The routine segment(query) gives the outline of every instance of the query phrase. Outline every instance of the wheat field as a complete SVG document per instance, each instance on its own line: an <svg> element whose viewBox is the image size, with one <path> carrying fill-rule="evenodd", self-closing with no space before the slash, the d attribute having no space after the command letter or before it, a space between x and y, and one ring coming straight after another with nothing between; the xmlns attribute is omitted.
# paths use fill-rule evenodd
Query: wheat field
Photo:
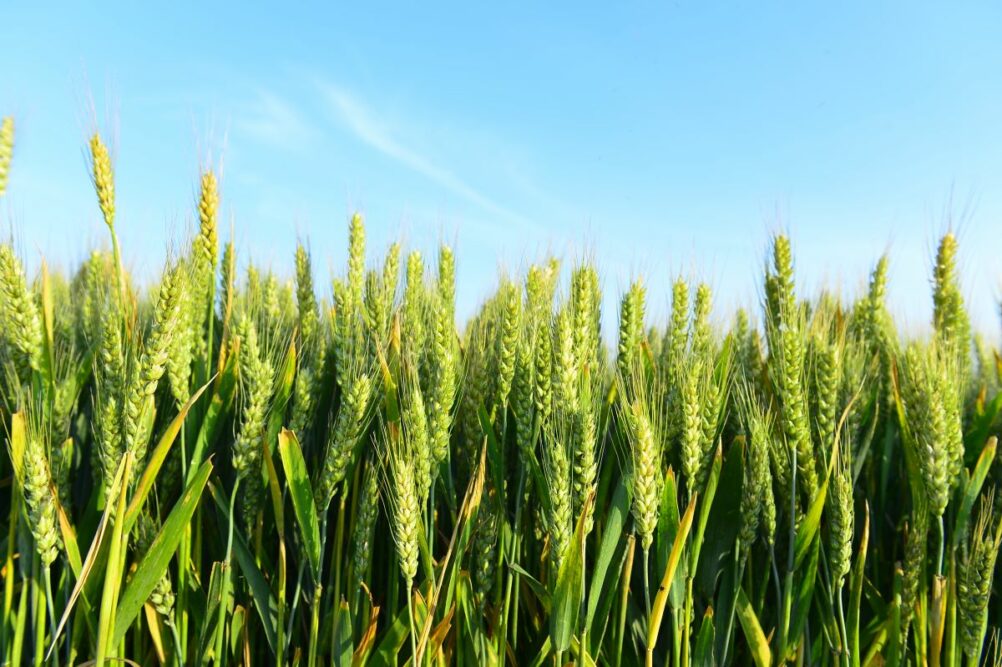
<svg viewBox="0 0 1002 667"><path fill-rule="evenodd" d="M299 245L290 281L241 258L218 238L219 183L210 169L200 178L196 233L147 287L126 273L116 231L114 165L99 134L88 142L92 182L108 241L65 275L45 267L28 276L12 241L0 244L0 415L6 447L0 461L0 555L3 581L0 657L8 665L782 665L999 665L1002 598L992 583L1002 534L997 445L1002 398L1000 353L972 329L958 278L956 237L945 233L934 256L931 333L919 338L900 335L885 303L889 257L876 257L866 291L850 301L827 292L808 300L794 284L794 250L785 235L772 237L758 303L739 311L727 327L716 327L711 287L676 278L666 322L647 317L645 282L636 280L617 303L603 304L600 271L591 261L546 260L500 282L470 320L456 322L456 258L445 244L434 259L394 244L375 258L358 215L347 223L348 264L330 285L316 283L309 248ZM14 122L0 123L0 204L14 157ZM618 331L601 331L603 309L618 310Z"/></svg>

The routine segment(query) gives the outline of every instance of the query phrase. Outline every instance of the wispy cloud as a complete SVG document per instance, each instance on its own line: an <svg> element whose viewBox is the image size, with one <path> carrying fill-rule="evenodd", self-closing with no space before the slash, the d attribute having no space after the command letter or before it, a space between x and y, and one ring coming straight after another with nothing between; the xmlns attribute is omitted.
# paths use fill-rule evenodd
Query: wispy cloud
<svg viewBox="0 0 1002 667"><path fill-rule="evenodd" d="M280 96L270 91L258 89L253 103L249 107L249 112L236 120L237 128L261 142L277 147L301 149L308 146L319 134L317 130L295 107Z"/></svg>
<svg viewBox="0 0 1002 667"><path fill-rule="evenodd" d="M525 226L536 228L526 218L502 205L487 195L467 183L451 171L437 163L430 158L409 147L396 136L400 133L379 118L366 104L350 91L328 82L320 84L320 89L331 111L361 141L391 159L493 215L511 222L518 222Z"/></svg>

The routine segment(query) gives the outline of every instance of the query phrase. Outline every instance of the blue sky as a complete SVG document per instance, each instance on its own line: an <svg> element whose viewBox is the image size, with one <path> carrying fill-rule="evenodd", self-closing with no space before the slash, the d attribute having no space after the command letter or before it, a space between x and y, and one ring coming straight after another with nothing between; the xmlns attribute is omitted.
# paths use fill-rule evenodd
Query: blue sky
<svg viewBox="0 0 1002 667"><path fill-rule="evenodd" d="M836 281L853 293L878 255L891 250L893 308L916 330L929 318L929 270L936 237L952 223L963 241L964 287L979 327L997 336L1002 240L1002 8L996 3L488 3L321 3L210 3L146 12L140 3L73 3L58 11L29 2L5 7L0 113L15 115L18 135L10 186L0 214L31 262L43 253L56 264L72 262L106 238L86 173L85 141L96 127L114 139L120 234L128 262L142 275L155 275L166 247L180 245L190 229L199 166L212 163L223 173L223 210L241 253L288 274L297 235L310 239L322 281L344 263L346 218L355 209L366 215L374 259L394 237L430 253L443 237L459 248L459 312L468 314L495 283L498 267L516 272L549 250L571 258L589 252L599 260L610 299L637 274L647 278L653 313L664 312L669 277L681 272L714 285L720 317L757 298L769 232L788 229L794 239L801 285L808 294Z"/></svg>

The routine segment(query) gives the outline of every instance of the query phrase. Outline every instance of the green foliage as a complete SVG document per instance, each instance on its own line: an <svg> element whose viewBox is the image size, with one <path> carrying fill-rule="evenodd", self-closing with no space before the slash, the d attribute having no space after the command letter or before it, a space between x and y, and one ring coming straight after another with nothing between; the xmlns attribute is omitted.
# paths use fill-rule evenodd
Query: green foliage
<svg viewBox="0 0 1002 667"><path fill-rule="evenodd" d="M772 239L761 314L738 310L729 329L719 327L709 286L679 278L671 284L671 309L662 323L648 321L647 292L654 284L638 277L620 298L618 331L603 333L601 275L591 262L579 262L564 276L553 258L503 279L467 322L457 322L457 257L443 244L434 267L394 242L378 265L369 264L362 217L348 221L347 264L326 288L317 282L307 243L296 244L293 280L238 258L231 239L219 254L220 185L211 169L202 173L196 203L197 231L148 291L133 284L118 254L112 155L97 134L89 144L93 185L113 249L92 252L68 278L44 268L30 277L12 243L0 244L0 412L7 441L2 499L0 662L41 665L130 660L137 664L417 664L748 665L980 664L993 658L1002 622L994 574L1002 530L995 490L1002 473L996 453L1002 395L997 351L986 336L974 336L961 294L956 237L944 235L934 262L931 337L900 338L886 305L888 259L879 258L864 292L852 303L827 292L806 301L797 293L792 245L784 235ZM11 163L13 123L0 122L0 195Z"/></svg>

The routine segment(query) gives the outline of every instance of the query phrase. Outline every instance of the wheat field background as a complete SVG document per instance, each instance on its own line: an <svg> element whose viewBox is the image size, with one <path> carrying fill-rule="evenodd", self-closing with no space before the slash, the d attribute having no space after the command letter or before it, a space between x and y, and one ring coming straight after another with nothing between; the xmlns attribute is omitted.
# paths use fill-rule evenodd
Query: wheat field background
<svg viewBox="0 0 1002 667"><path fill-rule="evenodd" d="M755 301L718 327L711 287L677 276L666 320L648 318L645 278L639 276L616 303L602 303L601 267L586 258L554 257L498 279L496 289L466 322L456 317L456 258L447 244L432 259L396 244L372 253L360 215L346 221L347 266L330 282L318 280L305 239L297 248L290 280L219 244L220 183L209 168L199 182L195 234L165 259L158 279L140 284L124 268L130 250L118 245L114 164L99 134L86 144L90 176L108 237L65 274L42 264L30 275L13 239L0 245L0 413L6 445L0 463L0 556L2 563L0 654L5 665L333 665L962 665L1001 664L1002 596L993 584L1002 528L997 435L1002 425L1002 360L996 347L971 326L958 275L956 235L943 234L932 262L932 321L926 336L900 334L886 304L889 257L874 257L867 288L855 297L829 291L807 299L795 283L794 249L785 235L774 235ZM14 120L0 124L0 204L16 160ZM602 310L618 312L618 331L602 331Z"/></svg>

